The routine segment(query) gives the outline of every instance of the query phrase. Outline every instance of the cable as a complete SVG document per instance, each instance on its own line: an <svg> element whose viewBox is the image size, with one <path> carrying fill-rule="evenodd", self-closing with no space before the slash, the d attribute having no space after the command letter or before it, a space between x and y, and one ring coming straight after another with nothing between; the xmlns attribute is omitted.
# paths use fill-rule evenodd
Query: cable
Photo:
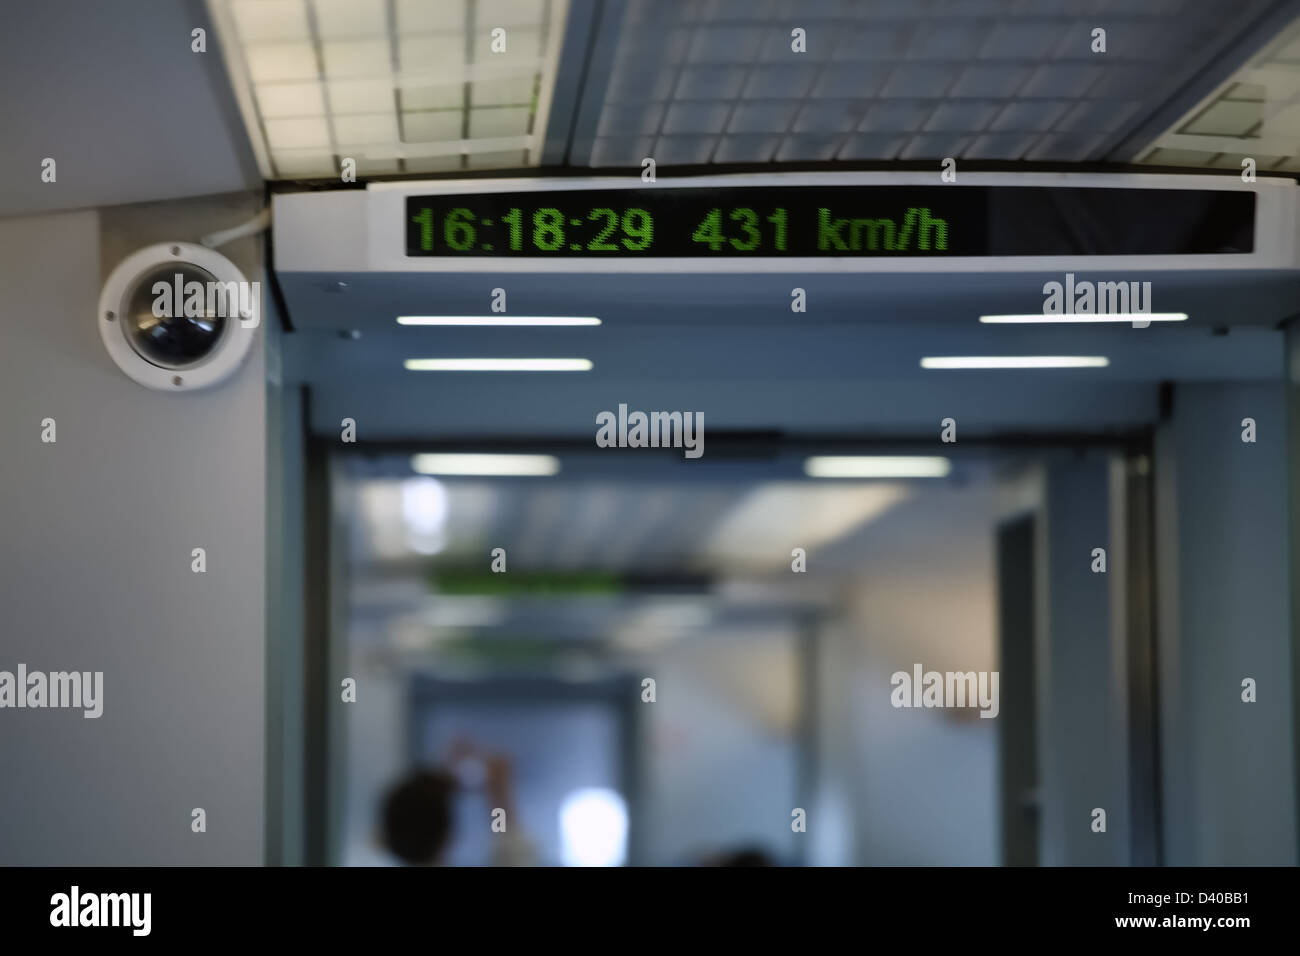
<svg viewBox="0 0 1300 956"><path fill-rule="evenodd" d="M199 241L201 245L214 249L235 240L256 234L269 227L271 220L271 210L268 206L252 219L238 226L202 237Z"/></svg>

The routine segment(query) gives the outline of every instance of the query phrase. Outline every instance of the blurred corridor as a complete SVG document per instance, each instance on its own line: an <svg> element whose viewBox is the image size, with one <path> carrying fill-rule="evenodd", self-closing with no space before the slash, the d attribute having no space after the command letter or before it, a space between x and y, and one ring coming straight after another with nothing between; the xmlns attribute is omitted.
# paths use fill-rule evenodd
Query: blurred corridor
<svg viewBox="0 0 1300 956"><path fill-rule="evenodd" d="M579 848L616 818L621 839L603 863L698 865L750 851L777 865L998 864L998 721L978 719L976 709L910 711L890 706L889 676L920 661L928 671L997 670L995 528L1025 478L1015 456L970 456L952 481L825 482L782 476L790 461L705 461L701 467L660 466L658 479L590 453L566 456L560 476L517 480L384 476L385 459L348 468L348 619L344 669L366 688L351 711L339 756L346 812L337 852L342 863L376 863L387 859L376 847L376 821L384 791L412 765L445 765L460 739L511 759L516 777L518 822L544 863L586 862ZM467 865L490 863L490 834L463 824L445 859ZM465 780L458 813L477 820L489 813L472 759L457 772ZM811 840L791 829L793 807L818 819ZM564 817L566 802L593 791L590 817ZM1013 707L1001 720L1033 720Z"/></svg>

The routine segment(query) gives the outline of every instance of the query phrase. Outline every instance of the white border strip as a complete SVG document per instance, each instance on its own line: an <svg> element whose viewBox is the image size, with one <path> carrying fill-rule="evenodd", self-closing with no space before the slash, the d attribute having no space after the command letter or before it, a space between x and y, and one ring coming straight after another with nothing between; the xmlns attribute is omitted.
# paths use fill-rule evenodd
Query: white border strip
<svg viewBox="0 0 1300 956"><path fill-rule="evenodd" d="M263 134L252 92L252 83L229 4L220 0L207 0L206 7L212 26L215 30L229 78L260 173L264 180L274 179L274 170Z"/></svg>

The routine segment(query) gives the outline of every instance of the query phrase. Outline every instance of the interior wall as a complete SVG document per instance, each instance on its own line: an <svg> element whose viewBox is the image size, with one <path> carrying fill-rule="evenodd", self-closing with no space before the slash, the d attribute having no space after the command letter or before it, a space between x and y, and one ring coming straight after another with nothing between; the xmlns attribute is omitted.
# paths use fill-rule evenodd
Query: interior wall
<svg viewBox="0 0 1300 956"><path fill-rule="evenodd" d="M137 385L115 367L102 345L96 323L101 280L125 254L150 242L197 237L241 222L256 210L256 198L234 198L0 220L0 350L7 370L0 378L0 427L9 452L0 461L6 508L0 546L0 606L5 610L0 669L103 671L103 714L95 720L68 709L5 709L0 715L0 819L21 824L0 827L0 863L36 865L259 864L263 861L266 397L262 338L234 379L201 393L161 394ZM261 243L251 238L222 249L253 281L262 278ZM191 571L191 551L206 548L207 573ZM206 811L206 833L191 832L194 808ZM42 419L56 421L56 442L42 442Z"/></svg>
<svg viewBox="0 0 1300 956"><path fill-rule="evenodd" d="M656 702L643 708L641 787L635 805L643 816L640 835L645 865L688 865L740 849L757 848L782 865L799 860L798 837L791 828L792 812L799 804L799 768L796 748L798 693L797 634L769 631L714 633L681 640L649 656L642 672L656 680Z"/></svg>
<svg viewBox="0 0 1300 956"><path fill-rule="evenodd" d="M992 485L979 483L962 488L923 492L874 521L865 537L871 542L848 598L846 615L821 634L819 744L822 756L820 806L831 811L826 818L852 846L852 859L844 859L826 843L816 862L868 865L997 865L1000 854L997 719L978 718L978 710L893 708L890 675L920 663L925 671L992 671L997 669L994 540L996 501Z"/></svg>
<svg viewBox="0 0 1300 956"><path fill-rule="evenodd" d="M1173 865L1294 865L1296 861L1296 794L1293 731L1287 495L1286 393L1284 384L1179 385L1174 394L1172 419L1157 432L1157 496L1158 648L1161 694L1160 727L1166 863ZM1244 418L1255 419L1256 442L1242 442ZM1243 702L1243 679L1256 681L1256 702Z"/></svg>
<svg viewBox="0 0 1300 956"><path fill-rule="evenodd" d="M345 671L356 678L358 687L356 701L347 705L347 719L343 721L346 773L342 775L342 833L329 863L350 866L371 866L394 865L397 860L382 847L379 812L385 792L410 769L412 761L407 739L410 722L409 678L364 665L363 655L353 653Z"/></svg>
<svg viewBox="0 0 1300 956"><path fill-rule="evenodd" d="M0 169L0 215L9 216L260 189L262 181L223 61L219 43L204 0L185 0L129 5L86 0L60 0L54 3L8 4L0 42L0 88L12 93L0 101ZM56 161L56 182L47 184L39 179L45 157ZM207 52L193 51L191 30L206 30Z"/></svg>
<svg viewBox="0 0 1300 956"><path fill-rule="evenodd" d="M1127 766L1128 736L1123 645L1114 617L1116 579L1126 575L1123 541L1113 533L1113 509L1122 504L1111 496L1112 460L1107 450L1079 450L1060 453L1047 463L1039 535L1041 601L1036 651L1039 679L1040 863L1044 865L1125 865L1128 861L1130 834ZM1097 571L1098 548L1105 550L1106 572ZM1097 809L1104 811L1105 830L1101 830Z"/></svg>
<svg viewBox="0 0 1300 956"><path fill-rule="evenodd" d="M264 301L267 382L266 515L267 578L266 705L267 728L266 773L267 828L266 837L266 862L270 865L302 865L305 861L305 722L304 525L305 441L303 389L291 383L285 385L281 371L282 348L281 319L272 296Z"/></svg>

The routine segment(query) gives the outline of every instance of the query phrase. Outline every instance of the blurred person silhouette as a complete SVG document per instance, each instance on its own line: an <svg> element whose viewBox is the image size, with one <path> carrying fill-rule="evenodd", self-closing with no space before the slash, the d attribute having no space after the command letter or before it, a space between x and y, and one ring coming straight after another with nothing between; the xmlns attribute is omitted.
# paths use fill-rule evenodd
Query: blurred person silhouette
<svg viewBox="0 0 1300 956"><path fill-rule="evenodd" d="M490 866L529 866L536 862L531 843L522 832L514 812L512 768L508 757L502 754L483 753L465 740L454 744L447 764L453 769L423 768L413 771L389 788L381 804L381 840L386 849L408 866L439 866L454 837L453 804L455 797L466 789L481 786L490 808L505 810L506 830L492 833ZM491 820L484 820L484 826L491 826Z"/></svg>
<svg viewBox="0 0 1300 956"><path fill-rule="evenodd" d="M701 860L699 865L707 867L771 867L777 865L776 861L769 855L765 849L757 845L746 845L720 851Z"/></svg>

